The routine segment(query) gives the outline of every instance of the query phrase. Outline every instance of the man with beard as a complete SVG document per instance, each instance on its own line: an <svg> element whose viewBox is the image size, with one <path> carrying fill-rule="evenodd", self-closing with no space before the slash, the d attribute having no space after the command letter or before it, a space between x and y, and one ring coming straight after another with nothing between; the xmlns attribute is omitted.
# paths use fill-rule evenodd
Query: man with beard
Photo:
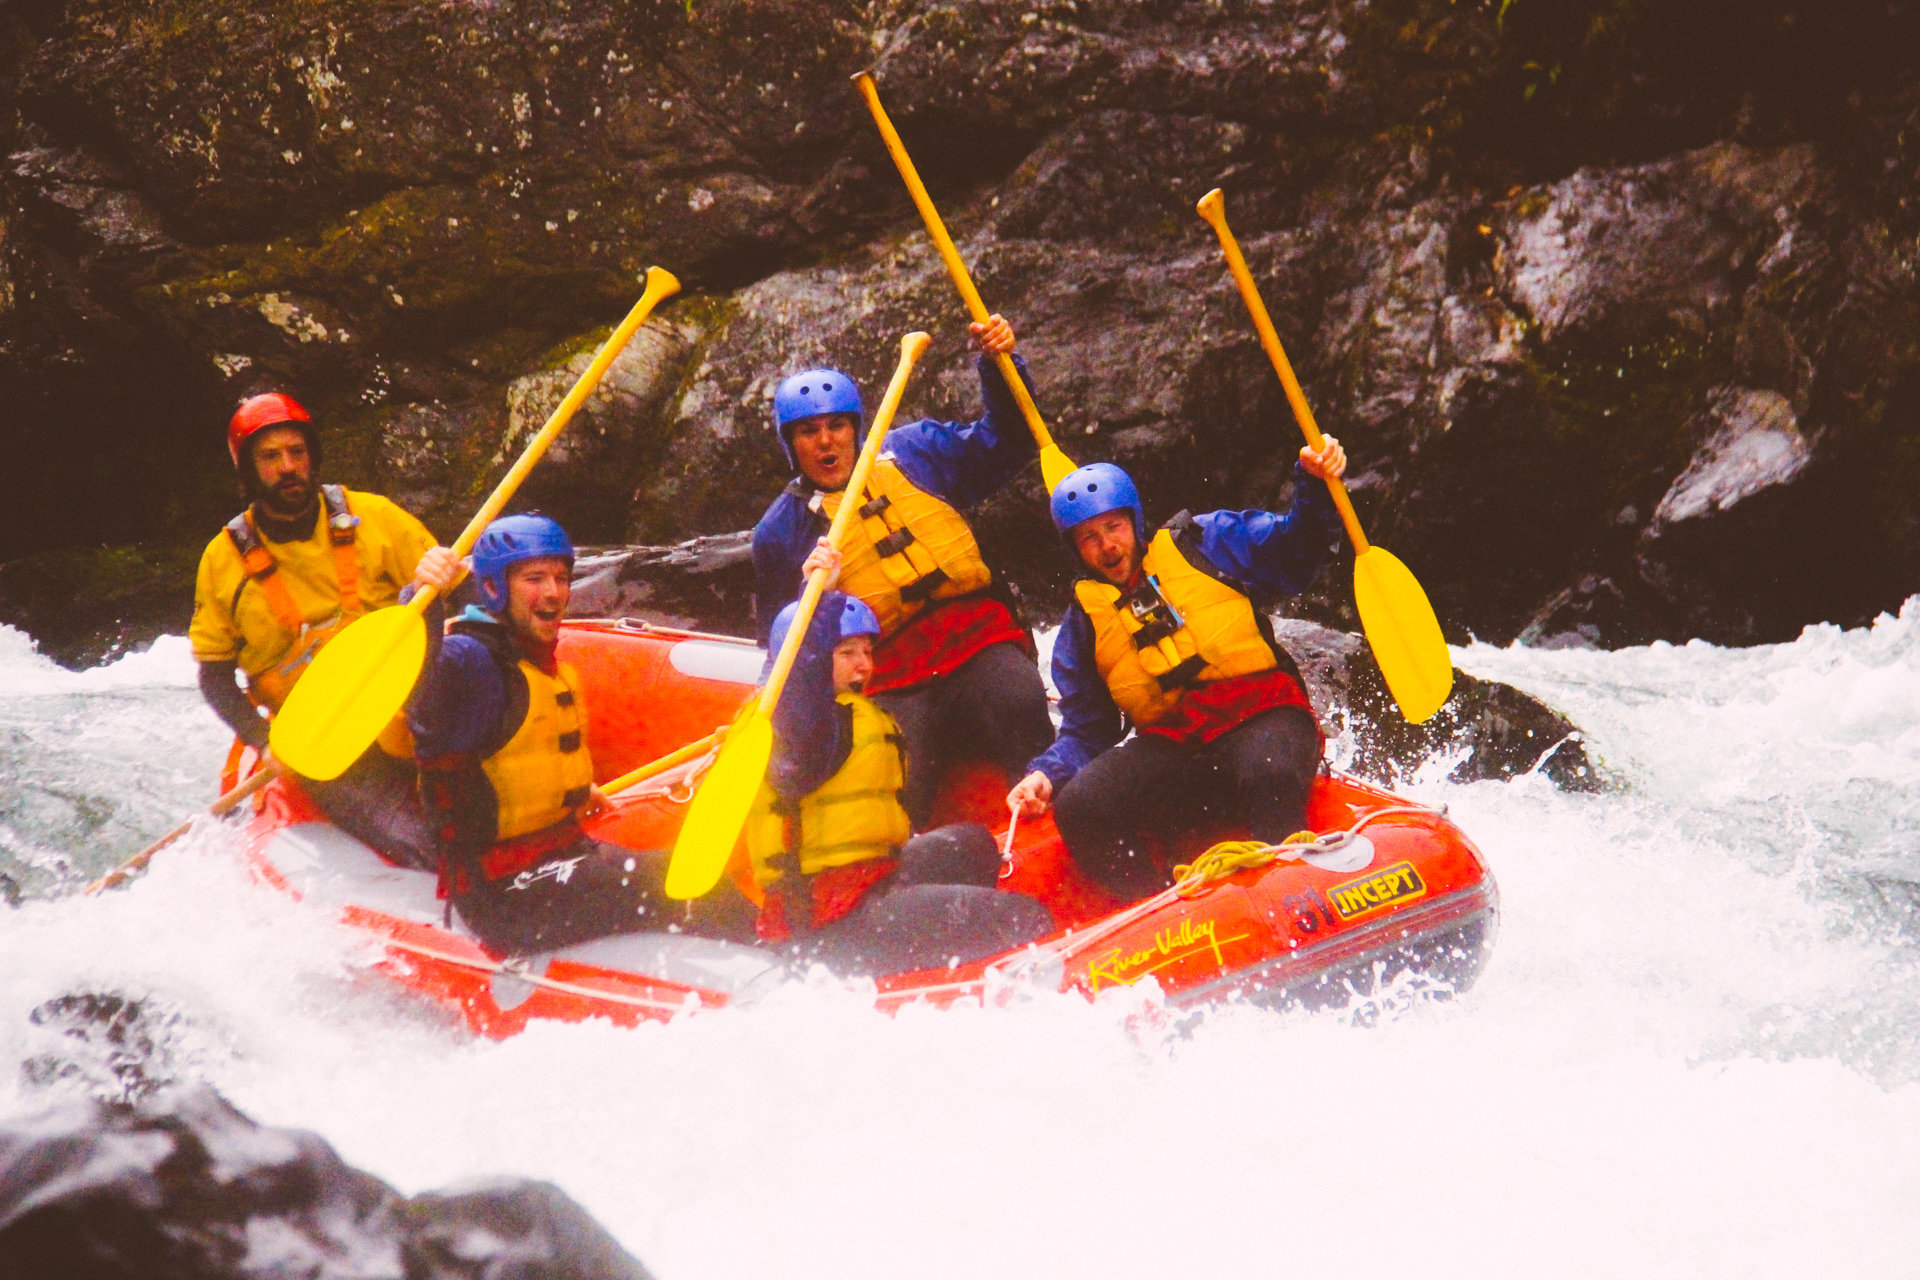
<svg viewBox="0 0 1920 1280"><path fill-rule="evenodd" d="M1248 511L1182 512L1149 536L1138 491L1124 471L1103 462L1083 467L1064 477L1051 496L1052 516L1083 570L1052 650L1054 682L1061 695L1062 731L1008 798L1010 809L1032 816L1054 806L1059 830L1079 868L1116 895L1130 901L1168 886L1172 877L1158 856L1170 845L1238 826L1263 843L1278 843L1300 831L1324 743L1296 664L1274 638L1267 608L1275 597L1302 592L1317 578L1340 526L1326 481L1343 475L1347 459L1338 441L1328 436L1319 450L1303 448L1294 470L1294 499L1287 512Z"/></svg>
<svg viewBox="0 0 1920 1280"><path fill-rule="evenodd" d="M240 405L228 428L229 452L250 505L209 542L200 561L190 636L204 697L242 742L264 755L268 749L268 716L277 711L319 650L362 614L399 603L404 587L450 589L461 568L419 521L383 497L315 482L322 452L309 413L288 395L268 392ZM397 862L427 868L433 855L414 793L410 744L399 721L337 780L303 783L330 821ZM246 675L245 691L235 681L236 670Z"/></svg>
<svg viewBox="0 0 1920 1280"><path fill-rule="evenodd" d="M866 694L897 721L910 764L903 802L917 829L927 824L943 774L957 758L984 753L1013 780L1054 734L1032 642L1003 585L986 565L963 511L1001 491L1035 456L1034 442L991 354L1014 352L1016 335L1003 317L971 325L984 414L972 424L920 420L890 429L839 552L823 537L842 501L867 429L859 388L838 370L814 369L786 377L773 396L776 434L796 477L770 506L752 533L759 639L766 644L774 616L817 568L836 572L841 588L871 608L881 626Z"/></svg>

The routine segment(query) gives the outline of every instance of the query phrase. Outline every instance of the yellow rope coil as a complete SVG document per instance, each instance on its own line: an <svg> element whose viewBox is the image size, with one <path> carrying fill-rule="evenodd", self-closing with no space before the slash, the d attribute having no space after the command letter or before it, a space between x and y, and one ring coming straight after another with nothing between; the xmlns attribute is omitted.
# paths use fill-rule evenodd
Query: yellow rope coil
<svg viewBox="0 0 1920 1280"><path fill-rule="evenodd" d="M1263 866L1274 861L1285 846L1313 843L1317 836L1310 829L1293 833L1277 845L1267 845L1257 841L1231 841L1218 843L1205 850L1190 864L1175 866L1176 893L1183 898L1191 897L1210 884L1243 870Z"/></svg>

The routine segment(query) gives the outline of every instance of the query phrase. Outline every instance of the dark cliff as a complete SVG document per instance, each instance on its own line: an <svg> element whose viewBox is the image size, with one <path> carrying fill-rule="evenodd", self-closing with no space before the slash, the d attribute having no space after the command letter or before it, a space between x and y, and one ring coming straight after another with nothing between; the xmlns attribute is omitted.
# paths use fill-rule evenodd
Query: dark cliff
<svg viewBox="0 0 1920 1280"><path fill-rule="evenodd" d="M0 197L0 598L56 630L77 546L141 543L137 583L99 586L97 611L188 584L178 570L235 504L220 428L237 398L269 386L293 390L325 423L330 476L393 494L450 535L658 262L688 285L649 325L525 493L592 541L664 542L745 528L783 480L766 422L772 385L801 363L836 362L876 387L905 328L936 335L906 410L962 417L976 404L960 307L846 76L869 66L991 304L1015 321L1056 434L1071 456L1135 468L1155 510L1280 503L1296 433L1194 199L1218 185L1323 427L1347 442L1361 517L1424 581L1452 638L1615 644L1698 635L1729 644L1787 638L1811 621L1862 622L1920 581L1920 202L1920 20L1912 3L1652 0L1062 0L1048 3L554 2L197 5L174 0L32 0L4 6L6 166ZM1036 471L979 516L985 542L1031 599L1051 610L1063 581ZM1339 568L1302 613L1352 625Z"/></svg>

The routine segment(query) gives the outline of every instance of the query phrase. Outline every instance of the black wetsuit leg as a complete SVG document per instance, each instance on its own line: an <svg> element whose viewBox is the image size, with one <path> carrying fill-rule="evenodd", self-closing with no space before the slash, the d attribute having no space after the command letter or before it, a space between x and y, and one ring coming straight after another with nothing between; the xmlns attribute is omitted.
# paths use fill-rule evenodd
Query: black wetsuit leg
<svg viewBox="0 0 1920 1280"><path fill-rule="evenodd" d="M1048 910L1032 897L995 890L1000 859L990 834L978 824L955 824L915 837L901 851L899 869L847 915L802 940L795 949L798 959L818 962L843 975L882 975L970 962L1008 951L1052 933L1054 926Z"/></svg>
<svg viewBox="0 0 1920 1280"><path fill-rule="evenodd" d="M1056 824L1081 870L1117 896L1133 901L1170 885L1169 872L1152 856L1156 843L1182 855L1196 851L1171 848L1234 826L1245 826L1253 838L1272 843L1304 827L1306 805L1321 753L1312 718L1300 708L1284 707L1264 711L1204 746L1191 746L1155 734L1141 734L1096 758L1061 790L1055 801Z"/></svg>
<svg viewBox="0 0 1920 1280"><path fill-rule="evenodd" d="M438 863L437 843L429 831L418 793L415 762L391 757L376 743L335 779L324 781L301 778L300 783L331 823L399 865L421 870L436 870Z"/></svg>
<svg viewBox="0 0 1920 1280"><path fill-rule="evenodd" d="M1212 780L1198 760L1198 749L1158 735L1140 734L1098 756L1071 779L1054 797L1055 824L1081 871L1110 892L1129 901L1155 893L1170 881L1154 856L1155 845L1173 832L1196 829L1211 816Z"/></svg>
<svg viewBox="0 0 1920 1280"><path fill-rule="evenodd" d="M599 937L629 932L665 929L685 913L664 894L664 860L585 838L554 852L515 877L490 882L475 876L474 888L454 902L462 919L490 950L518 954L552 951Z"/></svg>
<svg viewBox="0 0 1920 1280"><path fill-rule="evenodd" d="M1258 714L1215 740L1206 750L1232 777L1236 802L1234 817L1245 824L1251 838L1272 845L1306 827L1306 808L1321 758L1321 744L1311 715L1297 707L1280 707Z"/></svg>
<svg viewBox="0 0 1920 1280"><path fill-rule="evenodd" d="M1003 767L1011 784L1024 775L1027 763L1051 745L1054 736L1046 692L1034 659L1019 645L1004 643L990 645L946 676L903 689L874 695L874 701L896 718L907 746L908 778L902 800L917 830L930 820L933 804L948 764L967 757L984 758Z"/></svg>

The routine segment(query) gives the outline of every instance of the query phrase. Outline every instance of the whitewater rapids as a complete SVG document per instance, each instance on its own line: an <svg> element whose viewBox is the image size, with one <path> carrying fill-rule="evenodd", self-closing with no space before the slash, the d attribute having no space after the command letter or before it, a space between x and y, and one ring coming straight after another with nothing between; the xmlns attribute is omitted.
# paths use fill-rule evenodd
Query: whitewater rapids
<svg viewBox="0 0 1920 1280"><path fill-rule="evenodd" d="M62 1047L29 1013L50 998L93 991L141 998L157 1021L156 1072L208 1080L259 1122L316 1129L353 1162L411 1193L490 1173L549 1178L579 1200L662 1278L1175 1278L1213 1274L1526 1277L1916 1276L1920 1262L1920 597L1866 629L1811 628L1794 643L1732 651L1697 643L1612 652L1456 649L1461 668L1532 692L1579 724L1616 787L1595 795L1562 795L1540 777L1454 786L1437 759L1400 787L1450 812L1487 855L1502 890L1502 927L1485 976L1456 1001L1388 997L1340 1014L1283 1015L1231 1007L1189 1022L1139 991L1034 998L1009 1008L875 1014L865 993L823 981L793 986L751 1012L702 1014L662 1026L540 1025L506 1044L481 1041L369 972L371 945L243 878L232 830L207 823L131 888L86 900L77 887L209 799L226 735L200 701L182 639L87 673L64 672L0 627L0 869L25 889L25 904L0 911L0 1116L37 1106L47 1094L13 1067Z"/></svg>

